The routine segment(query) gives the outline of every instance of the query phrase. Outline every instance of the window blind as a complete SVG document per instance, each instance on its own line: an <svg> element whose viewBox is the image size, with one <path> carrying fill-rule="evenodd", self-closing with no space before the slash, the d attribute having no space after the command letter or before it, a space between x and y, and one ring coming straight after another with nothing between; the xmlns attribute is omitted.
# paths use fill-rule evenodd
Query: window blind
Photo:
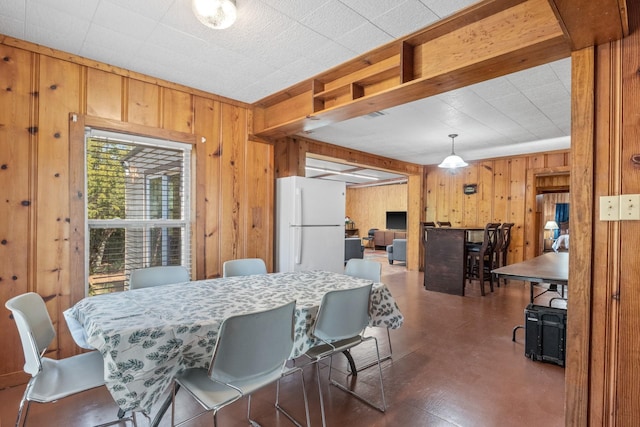
<svg viewBox="0 0 640 427"><path fill-rule="evenodd" d="M85 139L86 155L87 211L88 239L88 283L90 295L127 289L129 276L132 269L166 265L182 265L190 269L191 262L190 251L190 145L173 142L100 131L89 130Z"/></svg>

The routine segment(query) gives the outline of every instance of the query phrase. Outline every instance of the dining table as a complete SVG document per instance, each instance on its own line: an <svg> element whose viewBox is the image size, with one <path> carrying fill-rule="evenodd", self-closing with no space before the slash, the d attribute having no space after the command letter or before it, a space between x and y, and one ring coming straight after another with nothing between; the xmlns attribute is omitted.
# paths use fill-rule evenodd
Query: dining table
<svg viewBox="0 0 640 427"><path fill-rule="evenodd" d="M548 252L531 259L494 269L491 271L499 278L504 278L514 280L520 280L529 283L530 293L530 305L534 304L536 298L550 291L555 287L560 286L560 299L565 299L565 289L568 284L569 260L569 254L566 252ZM550 287L535 295L534 287L540 283L548 283ZM518 325L513 328L512 335L512 341L516 342L516 333L518 329L524 329L525 325ZM549 303L552 301L558 298L552 298Z"/></svg>
<svg viewBox="0 0 640 427"><path fill-rule="evenodd" d="M86 297L63 313L76 341L101 352L104 359L104 372L105 384L121 411L139 411L150 414L154 405L172 383L174 377L184 370L191 368L208 368L222 321L229 316L265 310L295 300L294 343L290 358L301 356L315 344L312 329L322 297L329 291L364 286L372 282L333 272L315 270L254 275L200 280ZM370 327L399 328L405 319L386 285L374 282L370 299Z"/></svg>

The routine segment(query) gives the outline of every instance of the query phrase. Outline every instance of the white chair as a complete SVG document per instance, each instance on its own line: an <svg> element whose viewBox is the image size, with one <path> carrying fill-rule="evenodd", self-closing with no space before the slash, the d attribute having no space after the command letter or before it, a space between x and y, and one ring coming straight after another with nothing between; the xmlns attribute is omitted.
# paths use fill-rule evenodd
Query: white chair
<svg viewBox="0 0 640 427"><path fill-rule="evenodd" d="M375 283L381 282L381 265L379 262L375 261L359 259L352 259L347 262L345 269L345 274L351 276L373 281ZM381 359L381 361L389 360L392 356L392 347L390 337L390 331L387 327L387 331L389 350L389 354ZM360 371L375 365L377 363L373 362L358 369Z"/></svg>
<svg viewBox="0 0 640 427"><path fill-rule="evenodd" d="M54 402L68 396L104 385L104 367L102 355L98 351L94 351L59 360L43 357L48 346L55 337L55 331L43 300L41 296L36 293L26 293L9 299L4 305L12 312L22 343L25 360L24 371L31 375L20 403L16 423L16 427L20 425L25 402L28 403L24 412L23 424L25 426L31 402L46 403ZM104 425L116 424L126 419L119 419L118 421ZM135 426L135 419L127 419L133 421ZM51 419L51 425L56 423Z"/></svg>
<svg viewBox="0 0 640 427"><path fill-rule="evenodd" d="M247 258L243 259L230 260L223 263L223 277L245 276L257 274L267 274L267 269L264 261L259 258Z"/></svg>
<svg viewBox="0 0 640 427"><path fill-rule="evenodd" d="M182 266L157 266L155 267L151 267L132 270L130 274L129 283L129 288L130 290L176 283L181 283L190 281L190 276L188 270Z"/></svg>
<svg viewBox="0 0 640 427"><path fill-rule="evenodd" d="M322 420L323 426L327 426L320 380L320 367L318 362L333 355L350 349L366 341L373 340L375 344L381 391L381 404L379 405L339 383L331 378L332 364L329 365L329 379L330 383L382 412L386 412L386 405L378 345L377 340L374 336L365 336L364 332L369 322L369 303L372 284L363 287L330 291L323 297L312 333L312 335L322 343L313 347L305 354L315 365L320 399Z"/></svg>
<svg viewBox="0 0 640 427"><path fill-rule="evenodd" d="M302 368L287 368L286 364L293 347L294 313L295 301L273 309L229 317L221 325L209 369L197 368L187 370L176 378L174 384L171 426L175 426L175 395L178 388L187 390L206 410L178 424L179 425L192 420L207 412L213 412L214 426L217 426L217 414L220 409L248 395L248 417L252 426L257 424L250 419L251 401L251 394L261 388L274 382L278 383L275 406L296 425L301 425L279 405L279 380L290 373L299 372L302 379L303 393L307 425L309 425L309 412Z"/></svg>
<svg viewBox="0 0 640 427"><path fill-rule="evenodd" d="M347 262L345 269L345 274L354 277L370 280L375 283L379 283L381 280L381 264L378 262L369 260L353 258Z"/></svg>

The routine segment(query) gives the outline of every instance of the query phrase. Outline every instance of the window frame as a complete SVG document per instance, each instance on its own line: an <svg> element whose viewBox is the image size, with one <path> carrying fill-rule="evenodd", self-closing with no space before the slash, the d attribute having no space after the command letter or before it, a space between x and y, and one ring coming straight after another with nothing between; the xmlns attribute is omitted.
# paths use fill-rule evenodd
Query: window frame
<svg viewBox="0 0 640 427"><path fill-rule="evenodd" d="M197 266L198 262L194 252L200 243L196 241L198 234L203 225L196 222L196 206L203 203L203 197L199 197L195 192L197 175L203 173L197 169L202 167L197 160L197 152L200 148L196 141L205 141L204 137L191 133L164 129L70 112L69 117L69 156L71 168L69 178L69 191L71 196L69 202L69 244L70 250L69 273L69 303L72 304L87 296L88 286L88 261L85 250L86 242L86 235L85 194L86 172L84 166L86 162L85 145L85 127L90 127L95 130L109 131L133 136L163 139L192 145L192 149L190 169L191 173L190 194L191 192L190 207L191 211L190 226L191 233L190 237L191 243L190 251L192 277L196 277Z"/></svg>

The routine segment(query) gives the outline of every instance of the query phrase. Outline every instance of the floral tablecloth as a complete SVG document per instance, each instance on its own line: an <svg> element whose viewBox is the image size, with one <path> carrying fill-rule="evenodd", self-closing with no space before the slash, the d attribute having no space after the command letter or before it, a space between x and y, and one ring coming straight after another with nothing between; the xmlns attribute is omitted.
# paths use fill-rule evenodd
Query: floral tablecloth
<svg viewBox="0 0 640 427"><path fill-rule="evenodd" d="M173 377L183 369L195 367L208 367L221 323L228 316L268 309L296 300L293 358L304 354L314 343L310 333L322 296L330 290L352 288L370 283L365 280L326 271L308 271L203 280L89 297L82 300L64 313L69 322L75 322L82 327L89 345L99 350L103 354L106 385L120 408L126 411L141 410L150 413L152 407L171 383ZM377 283L373 287L370 310L372 326L399 328L403 322L403 316L385 284Z"/></svg>

